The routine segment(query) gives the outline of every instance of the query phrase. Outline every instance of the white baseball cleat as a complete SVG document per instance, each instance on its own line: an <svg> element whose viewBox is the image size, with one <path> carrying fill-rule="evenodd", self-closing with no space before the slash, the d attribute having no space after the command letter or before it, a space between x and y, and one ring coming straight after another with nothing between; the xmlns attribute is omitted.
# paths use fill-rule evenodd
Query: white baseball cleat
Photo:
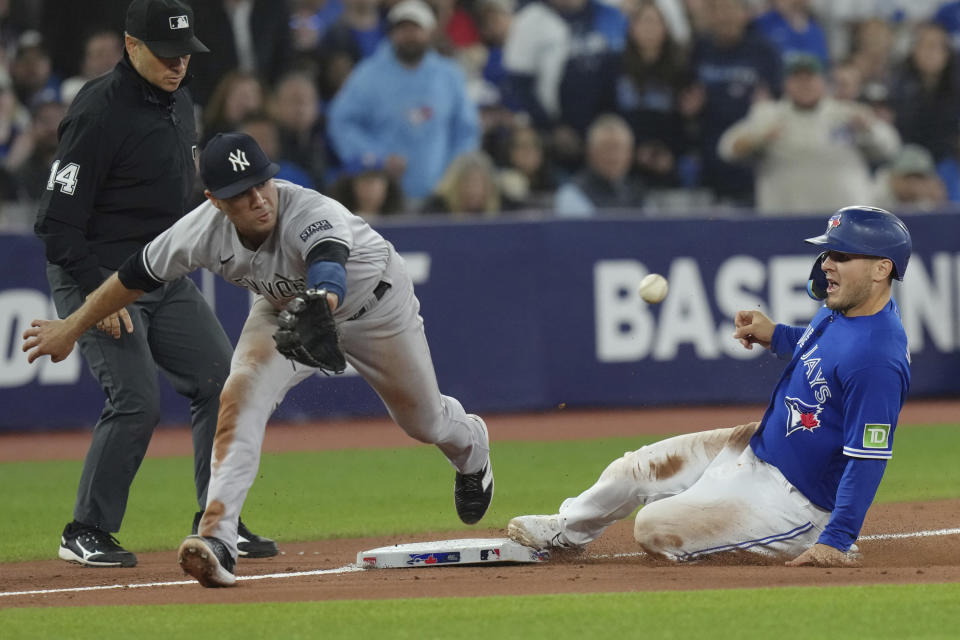
<svg viewBox="0 0 960 640"><path fill-rule="evenodd" d="M225 543L216 538L204 537L196 535L191 535L182 542L178 551L178 561L184 572L194 577L206 588L234 586L236 581L234 573L235 561L231 556Z"/></svg>
<svg viewBox="0 0 960 640"><path fill-rule="evenodd" d="M523 545L537 549L561 548L577 550L582 549L582 545L574 544L568 541L562 530L561 517L556 514L553 515L530 515L514 517L507 525L507 534L509 538Z"/></svg>

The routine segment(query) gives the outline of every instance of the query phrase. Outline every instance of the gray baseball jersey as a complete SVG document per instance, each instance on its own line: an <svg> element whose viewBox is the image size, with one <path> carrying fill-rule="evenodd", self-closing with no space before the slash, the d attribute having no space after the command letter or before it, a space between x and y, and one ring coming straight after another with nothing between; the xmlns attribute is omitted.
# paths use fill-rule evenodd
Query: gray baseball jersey
<svg viewBox="0 0 960 640"><path fill-rule="evenodd" d="M358 311L383 277L392 252L392 246L360 217L352 214L337 201L284 180L275 180L278 194L276 229L255 252L243 246L231 221L208 201L193 210L147 245L141 256L146 273L158 283L174 279L201 267L218 274L228 281L262 296L278 309L306 288L306 257L320 242L329 241L344 244L348 250L346 295L334 315L339 320L352 317Z"/></svg>
<svg viewBox="0 0 960 640"><path fill-rule="evenodd" d="M306 257L322 242L339 242L349 250L346 266L346 293L335 313L340 343L347 360L380 396L394 421L409 435L420 442L435 444L458 472L471 475L486 469L484 485L491 483L487 429L480 417L467 413L457 399L440 394L414 290L403 261L390 244L359 217L352 214L337 201L282 180L277 180L277 222L273 230L255 251L244 247L230 218L208 202L193 210L146 246L142 252L120 269L121 282L135 288L173 279L201 267L257 294L236 345L229 375L222 392L205 514L199 525L199 535L218 538L226 544L232 556L236 557L237 524L242 505L255 479L267 419L289 389L317 371L286 359L273 347L278 311L308 285ZM391 285L387 293L373 294L381 280Z"/></svg>

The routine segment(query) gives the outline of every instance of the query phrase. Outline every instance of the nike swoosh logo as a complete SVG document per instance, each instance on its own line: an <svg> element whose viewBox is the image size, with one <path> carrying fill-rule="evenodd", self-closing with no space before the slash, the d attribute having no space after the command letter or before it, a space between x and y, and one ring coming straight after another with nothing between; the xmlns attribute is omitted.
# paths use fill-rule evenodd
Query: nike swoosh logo
<svg viewBox="0 0 960 640"><path fill-rule="evenodd" d="M232 255L225 259L220 259L220 263L221 265L225 264L234 258L234 255Z"/></svg>

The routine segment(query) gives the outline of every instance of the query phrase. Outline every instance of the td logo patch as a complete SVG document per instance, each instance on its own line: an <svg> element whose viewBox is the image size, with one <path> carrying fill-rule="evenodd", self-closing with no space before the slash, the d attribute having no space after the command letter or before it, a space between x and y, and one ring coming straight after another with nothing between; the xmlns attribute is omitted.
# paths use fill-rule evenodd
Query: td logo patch
<svg viewBox="0 0 960 640"><path fill-rule="evenodd" d="M867 448L884 449L888 448L890 427L890 424L865 424L863 438L863 447Z"/></svg>

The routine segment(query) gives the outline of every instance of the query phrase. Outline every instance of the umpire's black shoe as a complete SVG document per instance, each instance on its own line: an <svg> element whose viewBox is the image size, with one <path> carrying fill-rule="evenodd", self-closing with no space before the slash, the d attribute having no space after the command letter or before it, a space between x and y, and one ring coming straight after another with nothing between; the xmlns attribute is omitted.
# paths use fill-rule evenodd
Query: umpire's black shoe
<svg viewBox="0 0 960 640"><path fill-rule="evenodd" d="M241 518L238 523L238 556L246 558L263 558L276 556L279 552L277 543L272 539L260 536L251 532Z"/></svg>
<svg viewBox="0 0 960 640"><path fill-rule="evenodd" d="M274 540L264 537L259 536L250 531L241 519L238 524L238 556L246 558L263 558L276 556L279 552L277 544ZM199 523L204 512L197 512L195 515L192 530L192 535L197 535Z"/></svg>
<svg viewBox="0 0 960 640"><path fill-rule="evenodd" d="M123 549L111 534L94 527L74 521L65 526L61 538L59 550L59 558L71 562L93 567L133 567L137 565L137 558L133 553Z"/></svg>
<svg viewBox="0 0 960 640"><path fill-rule="evenodd" d="M235 566L235 561L231 556L225 543L216 538L191 535L182 542L178 550L178 562L184 572L192 576L199 581L202 586L210 588L234 586L236 580L234 572Z"/></svg>
<svg viewBox="0 0 960 640"><path fill-rule="evenodd" d="M456 476L454 497L457 514L465 524L474 524L481 520L488 509L491 502L494 490L494 481L490 461L478 472L471 474L462 474L458 472Z"/></svg>

